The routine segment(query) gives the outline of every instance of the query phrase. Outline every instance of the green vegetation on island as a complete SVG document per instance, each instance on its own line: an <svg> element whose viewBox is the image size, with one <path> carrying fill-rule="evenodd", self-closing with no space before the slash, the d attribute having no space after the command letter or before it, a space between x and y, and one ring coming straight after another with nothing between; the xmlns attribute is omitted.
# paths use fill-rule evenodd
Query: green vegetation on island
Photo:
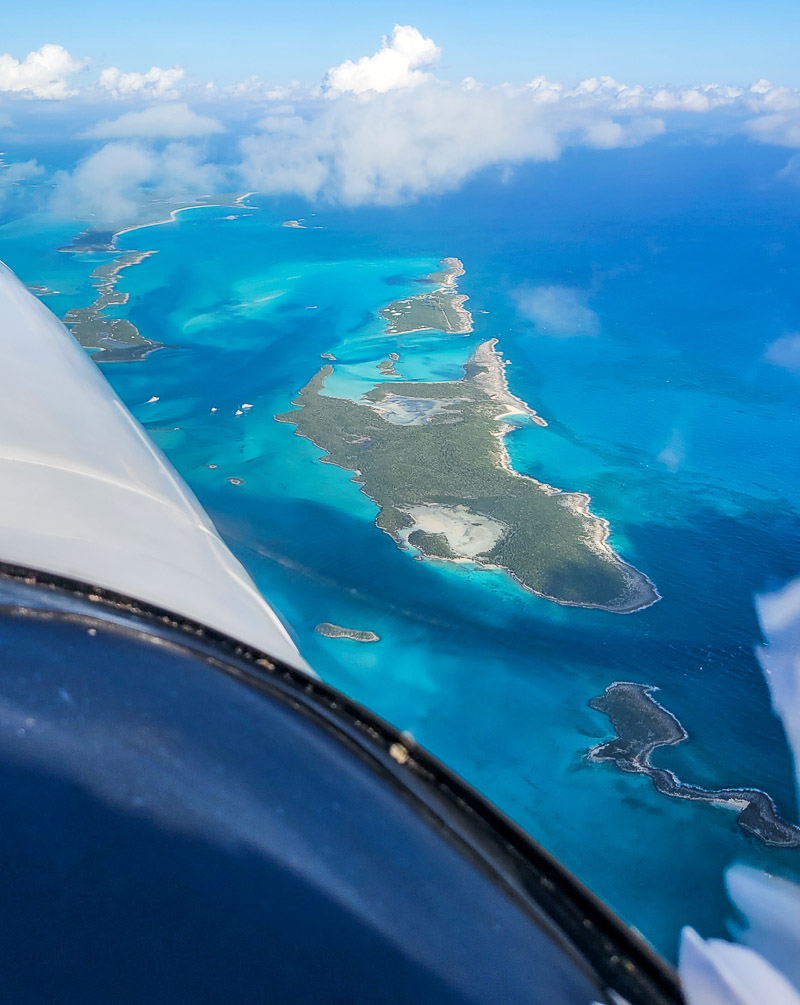
<svg viewBox="0 0 800 1005"><path fill-rule="evenodd" d="M87 307L70 309L62 319L78 342L100 363L127 362L144 359L150 354L168 346L142 336L136 326L126 319L116 318L105 313L107 308L127 303L129 295L116 289L122 270L139 264L155 252L151 251L119 251L116 240L125 233L175 221L180 213L195 208L245 208L248 194L229 194L201 196L190 202L153 198L140 208L138 220L119 223L117 230L88 229L74 237L71 244L61 248L61 252L75 254L113 254L112 259L92 272L90 277L97 292L96 300ZM34 290L40 296L53 292L41 287ZM232 221L236 216L227 216Z"/></svg>
<svg viewBox="0 0 800 1005"><path fill-rule="evenodd" d="M427 276L423 281L437 286L435 290L392 302L378 313L387 323L387 334L405 334L423 330L437 330L449 334L466 334L472 331L472 315L463 305L469 297L457 293L456 281L466 271L458 258L446 258L441 261L442 269Z"/></svg>
<svg viewBox="0 0 800 1005"><path fill-rule="evenodd" d="M545 426L544 420L508 390L504 362L491 339L476 348L461 379L448 382L379 382L358 403L323 393L326 379L334 369L325 364L293 401L300 409L276 416L276 420L296 425L296 433L311 440L330 455L323 460L354 472L354 479L381 509L375 523L403 548L415 548L422 556L507 570L525 589L560 603L628 613L652 604L660 597L650 579L625 562L609 547L607 522L590 513L586 494L564 492L512 470L504 442L512 415Z"/></svg>
<svg viewBox="0 0 800 1005"><path fill-rule="evenodd" d="M126 319L112 317L105 313L107 307L126 304L129 294L116 289L120 274L124 269L137 265L154 252L129 251L120 253L112 260L94 270L91 275L97 292L96 300L88 307L69 310L62 319L80 345L89 350L95 360L102 363L123 362L144 359L150 354L165 347L162 343L150 340L142 336L134 324Z"/></svg>
<svg viewBox="0 0 800 1005"><path fill-rule="evenodd" d="M377 368L384 376L399 377L400 375L397 371L395 365L400 358L396 352L390 352L388 358L378 363Z"/></svg>

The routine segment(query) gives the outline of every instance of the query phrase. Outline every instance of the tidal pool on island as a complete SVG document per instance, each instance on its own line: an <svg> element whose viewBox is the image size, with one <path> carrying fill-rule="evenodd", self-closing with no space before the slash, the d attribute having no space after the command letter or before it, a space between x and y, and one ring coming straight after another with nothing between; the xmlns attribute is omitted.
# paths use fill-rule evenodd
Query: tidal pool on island
<svg viewBox="0 0 800 1005"><path fill-rule="evenodd" d="M102 370L188 482L323 678L412 735L498 804L670 957L682 924L724 936L729 916L722 876L735 860L798 878L798 849L767 846L716 804L659 793L649 777L586 757L616 737L608 716L589 704L616 682L658 687L658 703L677 719L688 740L653 750L650 763L696 789L767 793L781 820L797 825L790 759L753 651L761 641L752 596L800 573L800 471L785 459L800 430L796 377L769 364L764 350L795 318L800 209L760 182L780 167L777 153L744 158L733 143L702 150L659 147L565 155L559 165L520 169L509 181L481 178L461 191L405 207L341 209L262 197L179 212L170 223L123 233L110 249L58 251L70 244L62 224L1 227L2 256L59 316L91 310L131 325L153 350ZM590 597L561 594L581 586L580 574L529 589L512 579L515 506L533 503L469 484L475 478L520 483L565 524L557 541L603 573ZM599 320L595 336L549 336L524 311L526 290L580 289ZM375 452L407 442L418 464L388 474L357 456L368 453L367 435ZM652 601L620 618L622 573ZM545 576L549 565L538 541L523 550L539 563L520 578ZM442 483L402 495L427 467ZM450 473L431 460L438 449L461 462ZM483 446L451 453L462 429ZM701 158L702 193L675 180L697 178ZM487 460L487 441L513 473ZM604 560L589 547L607 534ZM135 264L113 271L121 255L136 256ZM737 219L716 210L734 201ZM345 444L339 418L352 422Z"/></svg>

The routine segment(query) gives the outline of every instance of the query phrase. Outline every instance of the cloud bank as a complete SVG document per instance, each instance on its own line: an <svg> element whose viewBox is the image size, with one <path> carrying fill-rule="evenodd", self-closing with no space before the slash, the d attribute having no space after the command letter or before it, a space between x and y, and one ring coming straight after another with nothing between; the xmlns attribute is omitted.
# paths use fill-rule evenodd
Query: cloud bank
<svg viewBox="0 0 800 1005"><path fill-rule="evenodd" d="M22 162L6 163L0 154L0 209L4 208L17 196L24 198L23 183L44 175L44 169L34 160L29 160Z"/></svg>
<svg viewBox="0 0 800 1005"><path fill-rule="evenodd" d="M146 73L134 72L124 73L115 66L102 70L99 79L99 86L115 97L129 97L174 98L179 95L178 85L185 76L185 70L178 66L168 69L153 66Z"/></svg>
<svg viewBox="0 0 800 1005"><path fill-rule="evenodd" d="M183 143L170 143L158 152L139 142L111 142L81 161L72 173L61 172L55 176L55 192L48 208L57 215L90 220L97 225L137 220L143 195L153 198L190 197L219 189L224 175L219 167L204 160L198 147Z"/></svg>
<svg viewBox="0 0 800 1005"><path fill-rule="evenodd" d="M628 117L625 122L614 122L606 114L564 104L557 107L526 87L463 88L432 81L415 87L357 95L340 95L336 100L320 102L291 119L271 117L261 121L262 134L246 137L241 144L243 185L274 193L293 193L312 198L323 196L350 206L366 203L390 204L455 188L474 172L495 164L512 165L531 160L555 160L566 146L577 144L602 147L638 144L664 130L661 120L639 116Z"/></svg>
<svg viewBox="0 0 800 1005"><path fill-rule="evenodd" d="M218 120L209 116L197 114L186 103L171 103L152 106L142 111L125 113L113 120L103 121L86 131L83 136L87 138L114 139L139 138L146 139L181 139L223 132L224 128Z"/></svg>
<svg viewBox="0 0 800 1005"><path fill-rule="evenodd" d="M111 66L90 77L80 91L71 86L72 76L85 65L60 46L47 45L21 60L0 56L0 92L13 97L71 100L86 109L125 100L133 107L121 115L102 114L78 138L111 142L108 149L94 150L70 173L59 173L56 184L76 196L75 209L105 218L114 204L128 207L138 191L144 197L170 174L164 143L209 137L226 129L233 135L224 153L225 167L207 163L202 152L193 147L183 191L199 180L217 179L217 184L357 206L370 203L389 205L458 188L470 176L491 167L504 172L526 162L555 160L570 146L610 149L639 144L712 114L714 135L744 133L754 141L800 148L800 92L761 79L748 88L714 84L685 88L626 86L608 76L591 77L571 87L539 75L523 84L485 85L469 77L458 84L437 78L430 69L440 57L439 45L411 25L396 25L376 53L333 66L319 84L276 86L252 76L226 89L187 79L183 66L126 72ZM540 332L558 335L597 333L600 323L575 290L542 288L526 292L524 310ZM134 143L133 163L143 169L132 173L119 166L120 140ZM94 205L86 178L106 158L110 169L107 178L98 177ZM800 181L800 159L786 166L785 179ZM190 107L190 101L206 105L202 114ZM67 201L56 192L55 203L63 207Z"/></svg>

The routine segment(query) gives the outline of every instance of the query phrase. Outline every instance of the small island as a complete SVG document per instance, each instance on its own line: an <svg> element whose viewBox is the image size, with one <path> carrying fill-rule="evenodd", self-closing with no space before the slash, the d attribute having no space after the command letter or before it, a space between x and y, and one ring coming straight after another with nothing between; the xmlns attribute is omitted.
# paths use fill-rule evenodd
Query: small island
<svg viewBox="0 0 800 1005"><path fill-rule="evenodd" d="M399 377L400 375L397 371L395 365L400 358L399 354L395 352L390 352L387 359L383 360L377 364L377 368L384 376Z"/></svg>
<svg viewBox="0 0 800 1005"><path fill-rule="evenodd" d="M449 334L467 334L473 330L471 313L463 306L468 297L457 293L457 279L466 273L462 263L458 258L445 258L441 262L442 269L428 275L421 282L434 285L437 289L392 302L378 313L386 323L386 334L404 334L426 330L437 330Z"/></svg>
<svg viewBox="0 0 800 1005"><path fill-rule="evenodd" d="M323 393L334 366L325 364L293 401L299 409L275 416L276 420L296 426L296 433L314 442L328 455L320 460L354 472L353 481L380 507L375 524L414 556L508 572L521 587L557 603L628 613L645 608L660 598L649 578L621 559L609 544L609 523L590 512L588 495L563 491L513 470L503 439L517 424L547 425L536 411L510 391L505 374L506 365L493 339L478 345L459 380L431 383L390 380L377 384L357 402Z"/></svg>
<svg viewBox="0 0 800 1005"><path fill-rule="evenodd" d="M324 622L315 626L315 631L319 634L325 637L335 639L349 639L361 643L370 643L380 641L380 636L371 631L358 630L345 628L332 623Z"/></svg>
<svg viewBox="0 0 800 1005"><path fill-rule="evenodd" d="M689 737L677 718L652 697L655 687L628 682L614 682L604 693L589 702L590 707L608 716L617 737L592 748L586 756L594 762L610 761L622 772L643 774L651 779L657 791L667 796L707 803L738 812L738 826L768 846L782 848L800 848L800 828L779 816L772 798L762 790L734 788L708 789L683 782L670 770L653 766L650 757L658 747L679 744Z"/></svg>
<svg viewBox="0 0 800 1005"><path fill-rule="evenodd" d="M134 324L126 319L110 317L105 311L108 307L127 304L129 293L117 290L117 283L123 270L138 265L155 252L121 252L111 261L95 269L90 276L97 291L97 297L89 307L70 309L62 319L80 345L87 349L98 363L126 362L144 359L150 354L167 347L163 344L143 337Z"/></svg>

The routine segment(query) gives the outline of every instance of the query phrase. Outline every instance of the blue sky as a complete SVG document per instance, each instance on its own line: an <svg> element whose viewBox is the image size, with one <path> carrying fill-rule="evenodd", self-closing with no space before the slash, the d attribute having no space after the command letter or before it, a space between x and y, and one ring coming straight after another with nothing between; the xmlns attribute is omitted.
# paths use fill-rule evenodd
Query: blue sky
<svg viewBox="0 0 800 1005"><path fill-rule="evenodd" d="M800 36L800 4L795 0L767 0L762 3L713 0L561 0L549 3L507 0L426 3L416 0L329 3L323 0L275 4L248 0L173 2L140 0L135 4L110 4L105 0L82 0L78 6L58 0L39 0L35 3L14 5L13 15L4 17L1 50L19 58L48 41L61 44L77 57L90 57L96 66L115 65L124 70L143 70L154 64L162 66L183 65L189 75L223 84L254 74L274 83L318 81L328 67L375 50L377 41L397 23L415 25L444 50L438 75L457 81L468 75L488 82L523 81L540 74L570 82L606 73L623 82L646 84L749 83L762 77L793 86L800 85L797 40Z"/></svg>
<svg viewBox="0 0 800 1005"><path fill-rule="evenodd" d="M541 7L496 0L487 16L485 3L426 7L412 0L390 10L386 5L328 7L312 2L274 10L243 0L229 0L221 17L218 0L183 5L141 0L136 9L83 0L79 19L47 0L16 13L0 44L0 164L0 210L22 200L28 182L51 211L106 222L132 219L146 199L252 189L352 205L396 203L451 190L481 171L494 170L499 178L530 161L555 161L570 147L610 150L647 143L749 141L785 148L780 184L800 184L800 90L793 49L800 25L800 1L758 9L745 4L617 2L610 6L581 0Z"/></svg>

